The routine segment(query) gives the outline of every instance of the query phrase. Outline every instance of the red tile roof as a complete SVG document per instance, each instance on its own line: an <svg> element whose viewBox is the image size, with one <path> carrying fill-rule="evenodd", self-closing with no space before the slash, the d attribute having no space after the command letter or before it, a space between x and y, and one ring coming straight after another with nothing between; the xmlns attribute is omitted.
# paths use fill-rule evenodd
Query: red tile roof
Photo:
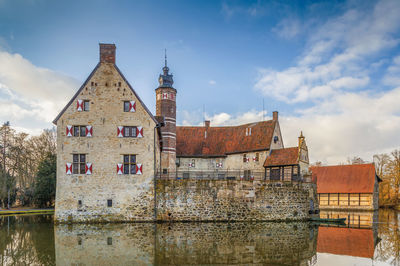
<svg viewBox="0 0 400 266"><path fill-rule="evenodd" d="M374 254L374 244L373 231L370 229L358 229L346 228L324 227L319 227L317 242L317 252L322 253L327 253L339 255L345 255L359 257L372 258Z"/></svg>
<svg viewBox="0 0 400 266"><path fill-rule="evenodd" d="M193 156L195 157L222 156L233 153L237 153L261 150L269 150L276 122L276 121L272 120L236 126L218 127L196 127L180 126L176 127L176 152L177 156ZM246 137L246 129L250 130L251 127L251 133Z"/></svg>
<svg viewBox="0 0 400 266"><path fill-rule="evenodd" d="M298 147L289 147L291 148L286 148L274 150L271 151L271 153L266 159L264 163L264 167L270 166L287 165L293 165L298 163Z"/></svg>
<svg viewBox="0 0 400 266"><path fill-rule="evenodd" d="M325 166L314 166L310 167L313 181L317 183L317 193L373 193L375 181L375 168L374 164L360 164L356 165L347 165Z"/></svg>

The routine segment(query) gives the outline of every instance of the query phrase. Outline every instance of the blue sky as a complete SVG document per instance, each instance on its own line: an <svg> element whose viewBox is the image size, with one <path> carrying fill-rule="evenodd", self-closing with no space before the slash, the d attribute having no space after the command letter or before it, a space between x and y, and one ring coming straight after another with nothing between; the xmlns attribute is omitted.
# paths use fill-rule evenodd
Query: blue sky
<svg viewBox="0 0 400 266"><path fill-rule="evenodd" d="M154 90L157 86L157 79L163 65L164 48L168 49L168 64L174 75L175 86L178 91L178 124L198 125L202 122L204 106L212 125L230 125L256 121L262 119L262 107L264 98L267 119L273 110L279 111L285 146L295 146L300 129L304 131L310 147L311 160L332 163L344 162L348 157L359 156L371 161L373 154L390 151L400 147L400 88L400 1L116 1L100 0L94 1L0 0L0 121L9 120L16 129L36 134L42 129L52 127L51 122L98 62L98 42L108 42L117 44L117 64L150 109L155 110Z"/></svg>

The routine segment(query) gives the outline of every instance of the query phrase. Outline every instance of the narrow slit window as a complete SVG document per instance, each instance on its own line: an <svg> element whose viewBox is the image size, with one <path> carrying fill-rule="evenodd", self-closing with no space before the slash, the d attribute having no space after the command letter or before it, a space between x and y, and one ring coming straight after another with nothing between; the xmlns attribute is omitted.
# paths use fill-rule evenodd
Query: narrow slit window
<svg viewBox="0 0 400 266"><path fill-rule="evenodd" d="M90 107L90 101L88 100L84 100L84 111L89 111Z"/></svg>
<svg viewBox="0 0 400 266"><path fill-rule="evenodd" d="M124 112L129 112L130 110L130 102L128 101L124 101Z"/></svg>

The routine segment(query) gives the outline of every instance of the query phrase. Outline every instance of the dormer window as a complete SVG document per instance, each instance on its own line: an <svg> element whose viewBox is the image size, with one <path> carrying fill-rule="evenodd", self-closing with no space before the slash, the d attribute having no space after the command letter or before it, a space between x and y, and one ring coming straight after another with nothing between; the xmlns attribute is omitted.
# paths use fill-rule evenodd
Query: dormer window
<svg viewBox="0 0 400 266"><path fill-rule="evenodd" d="M277 143L279 140L278 136L274 136L274 143Z"/></svg>

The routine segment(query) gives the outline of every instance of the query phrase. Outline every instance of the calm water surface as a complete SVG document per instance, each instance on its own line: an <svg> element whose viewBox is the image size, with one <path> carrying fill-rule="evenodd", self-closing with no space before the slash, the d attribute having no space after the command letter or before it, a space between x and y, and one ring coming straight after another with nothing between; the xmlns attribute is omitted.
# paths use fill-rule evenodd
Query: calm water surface
<svg viewBox="0 0 400 266"><path fill-rule="evenodd" d="M338 217L347 216L349 223L346 227L318 226L308 223L217 223L127 224L89 225L52 225L52 215L20 216L0 217L0 265L177 265L197 264L208 265L382 265L400 265L400 214L390 210L381 210L377 213L322 213L321 216Z"/></svg>

